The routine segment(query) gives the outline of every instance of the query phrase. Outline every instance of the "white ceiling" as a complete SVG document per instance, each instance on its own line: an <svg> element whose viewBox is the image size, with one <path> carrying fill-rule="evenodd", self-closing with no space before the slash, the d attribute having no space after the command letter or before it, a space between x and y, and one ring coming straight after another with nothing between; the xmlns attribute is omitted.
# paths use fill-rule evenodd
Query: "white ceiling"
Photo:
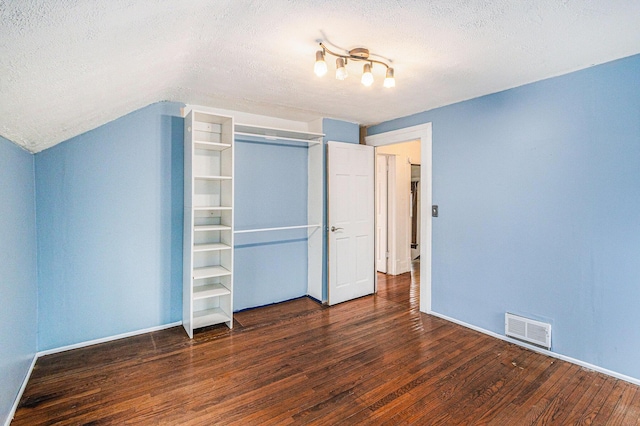
<svg viewBox="0 0 640 426"><path fill-rule="evenodd" d="M640 52L640 0L450 0L420 1L372 0L355 2L332 0L182 0L0 0L0 134L34 153L149 104L165 99L306 121L322 117L332 117L367 125L506 89ZM321 79L313 74L314 53L320 39L344 49L363 46L393 61L398 86L394 89L382 89L383 67L374 67L375 84L367 89L359 83L361 64L349 63L350 79L338 82L331 75L335 64L328 60L329 74Z"/></svg>

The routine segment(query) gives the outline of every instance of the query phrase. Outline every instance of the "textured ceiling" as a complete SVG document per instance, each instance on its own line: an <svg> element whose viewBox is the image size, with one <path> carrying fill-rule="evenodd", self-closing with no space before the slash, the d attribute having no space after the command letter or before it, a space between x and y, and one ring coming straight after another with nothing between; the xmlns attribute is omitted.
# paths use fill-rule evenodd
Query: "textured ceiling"
<svg viewBox="0 0 640 426"><path fill-rule="evenodd" d="M34 153L149 104L166 99L307 121L326 116L368 125L528 83L640 52L640 0L529 0L458 0L414 1L370 0L365 2L286 0L169 0L0 0L0 134ZM350 78L340 82L331 77L335 65L328 60L329 74L322 79L313 75L314 52L320 39L344 49L365 46L375 53L391 59L396 72L396 89L382 89L383 68L374 66L375 84L367 89L359 83L361 64L349 63Z"/></svg>

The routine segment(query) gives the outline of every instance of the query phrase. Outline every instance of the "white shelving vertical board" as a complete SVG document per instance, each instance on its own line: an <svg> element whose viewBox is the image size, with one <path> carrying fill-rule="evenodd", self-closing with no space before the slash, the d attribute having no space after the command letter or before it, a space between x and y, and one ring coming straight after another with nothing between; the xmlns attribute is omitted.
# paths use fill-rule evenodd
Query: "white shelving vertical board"
<svg viewBox="0 0 640 426"><path fill-rule="evenodd" d="M233 201L233 163L235 144L232 144L231 148L228 149L221 152L221 175L226 176L231 176L231 180L225 180L220 182L220 205L225 206L234 206Z"/></svg>
<svg viewBox="0 0 640 426"><path fill-rule="evenodd" d="M232 248L229 253L230 262L229 269L232 272L228 279L229 289L231 293L229 297L223 298L223 302L227 302L227 306L222 306L222 310L226 310L230 319L226 324L231 330L233 327L233 313L234 279L234 235L233 231L235 228L235 202L234 198L235 190L235 150L234 119L230 117L230 125L224 128L221 137L222 141L231 145L231 148L222 152L222 162L221 173L225 175L231 176L231 180L223 183L229 186L228 191L223 192L223 194L229 194L223 196L221 200L223 204L228 202L232 209L230 216L230 222L231 230L229 234L229 239L228 243Z"/></svg>
<svg viewBox="0 0 640 426"><path fill-rule="evenodd" d="M323 224L324 201L323 192L324 173L323 160L324 146L322 143L308 147L308 181L307 204L308 224ZM322 289L323 283L322 279L323 265L323 240L324 226L320 227L310 228L307 233L308 237L308 273L307 294L319 301L322 301Z"/></svg>
<svg viewBox="0 0 640 426"><path fill-rule="evenodd" d="M192 281L193 259L192 255L194 218L193 215L193 187L192 189L193 176L192 172L193 168L193 112L191 112L185 117L184 128L184 219L183 242L183 327L191 339L193 336L193 293Z"/></svg>

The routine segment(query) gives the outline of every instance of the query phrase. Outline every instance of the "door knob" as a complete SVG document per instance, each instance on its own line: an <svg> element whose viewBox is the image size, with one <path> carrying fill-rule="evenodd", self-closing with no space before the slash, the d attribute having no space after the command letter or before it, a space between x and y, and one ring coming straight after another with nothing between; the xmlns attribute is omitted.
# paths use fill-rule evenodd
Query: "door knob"
<svg viewBox="0 0 640 426"><path fill-rule="evenodd" d="M338 230L342 230L344 228L332 226L330 230L333 232L334 232Z"/></svg>

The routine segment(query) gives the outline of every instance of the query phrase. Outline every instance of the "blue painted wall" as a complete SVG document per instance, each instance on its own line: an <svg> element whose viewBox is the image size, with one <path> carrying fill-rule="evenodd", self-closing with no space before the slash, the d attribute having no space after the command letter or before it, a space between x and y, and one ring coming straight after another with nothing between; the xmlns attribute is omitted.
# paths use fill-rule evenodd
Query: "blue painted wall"
<svg viewBox="0 0 640 426"><path fill-rule="evenodd" d="M325 135L323 142L334 141L358 144L360 139L359 124L328 118L323 118L323 132ZM328 257L327 234L328 227L327 220L327 205L325 202L325 210L323 214L323 222L324 226L323 241L323 301L328 301ZM325 177L323 191L324 200L327 200L327 196L326 175ZM326 147L323 154L323 170L326 170Z"/></svg>
<svg viewBox="0 0 640 426"><path fill-rule="evenodd" d="M180 116L180 103L156 103L35 155L35 169L37 208L39 302L39 326L38 349L45 350L166 324L181 320L182 284L183 166L183 120Z"/></svg>
<svg viewBox="0 0 640 426"><path fill-rule="evenodd" d="M235 230L302 225L307 224L307 168L308 148L275 143L253 142L236 138L235 152L234 207ZM304 296L307 291L307 230L289 230L241 234L236 234L234 257L234 311L278 302Z"/></svg>
<svg viewBox="0 0 640 426"><path fill-rule="evenodd" d="M37 289L34 161L32 155L0 136L0 293L1 297L0 322L0 425L5 423L22 383L28 372L32 361L37 351Z"/></svg>
<svg viewBox="0 0 640 426"><path fill-rule="evenodd" d="M502 335L505 310L553 323L553 348L556 352L640 379L640 310L637 305L640 300L640 59L638 55L548 80L387 122L370 129L369 135L432 121L433 125L433 203L440 206L440 215L433 222L432 310Z"/></svg>

